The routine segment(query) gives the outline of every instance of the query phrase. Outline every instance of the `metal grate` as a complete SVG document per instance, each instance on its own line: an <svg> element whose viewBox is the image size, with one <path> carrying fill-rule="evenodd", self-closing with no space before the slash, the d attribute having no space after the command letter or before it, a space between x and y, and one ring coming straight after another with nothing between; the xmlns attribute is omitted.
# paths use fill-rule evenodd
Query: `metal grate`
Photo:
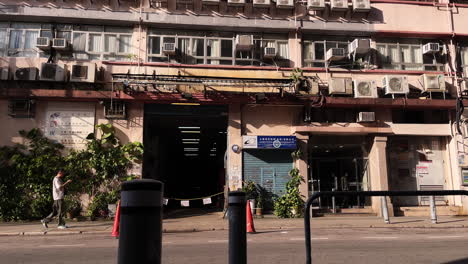
<svg viewBox="0 0 468 264"><path fill-rule="evenodd" d="M19 100L11 100L9 101L8 110L8 115L15 118L33 118L35 115L35 109L33 101L28 99L21 99Z"/></svg>
<svg viewBox="0 0 468 264"><path fill-rule="evenodd" d="M113 101L111 102L107 102L104 107L104 110L105 118L110 119L126 119L126 103L122 101Z"/></svg>

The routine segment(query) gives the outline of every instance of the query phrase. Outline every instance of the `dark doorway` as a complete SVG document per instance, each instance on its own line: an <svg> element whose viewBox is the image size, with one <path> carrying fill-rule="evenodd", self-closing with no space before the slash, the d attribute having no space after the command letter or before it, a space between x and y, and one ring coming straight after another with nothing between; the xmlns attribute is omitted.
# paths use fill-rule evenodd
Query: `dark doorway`
<svg viewBox="0 0 468 264"><path fill-rule="evenodd" d="M169 198L168 208L180 207L180 201L174 199L188 199L205 197L216 193L223 192L225 180L224 158L226 149L228 112L226 106L176 105L162 105L150 104L145 106L144 135L145 154L143 172L144 178L150 178L160 180L165 183L164 197ZM213 205L222 207L222 195L213 198ZM203 206L202 200L194 200L190 202L190 208Z"/></svg>
<svg viewBox="0 0 468 264"><path fill-rule="evenodd" d="M309 181L311 192L323 191L360 191L369 189L367 152L366 139L363 137L343 137L321 136L311 137L309 149L310 157L309 161L311 177ZM315 205L321 208L334 209L360 207L366 206L366 200L355 197L350 198L336 197L334 201L331 197L319 199Z"/></svg>

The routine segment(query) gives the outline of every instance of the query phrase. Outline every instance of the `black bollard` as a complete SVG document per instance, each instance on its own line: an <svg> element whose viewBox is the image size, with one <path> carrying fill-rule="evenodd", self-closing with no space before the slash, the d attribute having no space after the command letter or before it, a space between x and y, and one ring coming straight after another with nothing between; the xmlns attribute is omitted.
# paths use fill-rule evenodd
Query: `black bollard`
<svg viewBox="0 0 468 264"><path fill-rule="evenodd" d="M143 264L161 264L162 234L162 215L163 193L163 183L155 180L147 179L127 181L122 184L121 197L120 234L119 238L118 264L132 264L136 263Z"/></svg>
<svg viewBox="0 0 468 264"><path fill-rule="evenodd" d="M247 250L246 227L246 197L244 192L234 191L229 193L228 201L229 205L229 264L247 264Z"/></svg>

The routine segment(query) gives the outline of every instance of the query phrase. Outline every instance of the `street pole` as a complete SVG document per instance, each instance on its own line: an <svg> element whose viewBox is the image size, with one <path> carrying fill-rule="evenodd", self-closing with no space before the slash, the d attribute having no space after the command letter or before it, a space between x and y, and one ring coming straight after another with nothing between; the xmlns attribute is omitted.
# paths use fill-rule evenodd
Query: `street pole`
<svg viewBox="0 0 468 264"><path fill-rule="evenodd" d="M387 200L386 196L382 196L381 199L382 214L384 218L384 221L387 225L388 224L390 223L388 211Z"/></svg>
<svg viewBox="0 0 468 264"><path fill-rule="evenodd" d="M228 213L229 221L229 264L247 264L247 250L246 227L246 197L244 192L234 191L229 193L228 199L229 207L229 215Z"/></svg>
<svg viewBox="0 0 468 264"><path fill-rule="evenodd" d="M435 197L433 196L428 197L430 198L430 205L431 217L431 221L433 224L437 224L437 216L436 212Z"/></svg>
<svg viewBox="0 0 468 264"><path fill-rule="evenodd" d="M131 264L135 263L144 264L161 264L162 234L162 215L163 193L163 183L155 180L147 179L141 179L124 182L122 185L121 196L121 208L120 231L118 254L118 264Z"/></svg>

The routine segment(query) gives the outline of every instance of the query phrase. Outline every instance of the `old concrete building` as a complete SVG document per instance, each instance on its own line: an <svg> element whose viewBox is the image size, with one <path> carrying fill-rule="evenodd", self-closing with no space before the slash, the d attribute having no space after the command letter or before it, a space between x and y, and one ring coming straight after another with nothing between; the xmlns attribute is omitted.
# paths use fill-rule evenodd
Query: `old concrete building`
<svg viewBox="0 0 468 264"><path fill-rule="evenodd" d="M2 0L0 4L0 122L2 126L0 145L10 145L18 141L18 130L40 127L47 136L73 148L83 147L85 137L99 123L113 122L122 141L142 141L145 146L144 166L133 171L143 177L164 180L166 197L201 197L222 191L224 186L234 189L241 187L243 181L253 180L279 196L283 193L290 169L296 166L306 180L301 189L305 197L318 190L459 190L468 184L468 168L465 115L456 107L468 89L464 78L468 77L468 4L443 0L433 2L390 0L124 0ZM427 197L413 198L391 198L390 204L396 213L412 213L428 204ZM336 206L348 211L379 212L379 200L360 200L356 199L336 200ZM455 214L468 213L468 199L457 197L439 197L440 212ZM323 199L314 206L324 209L332 208L331 200ZM298 148L302 152L300 159L293 161L290 153Z"/></svg>

